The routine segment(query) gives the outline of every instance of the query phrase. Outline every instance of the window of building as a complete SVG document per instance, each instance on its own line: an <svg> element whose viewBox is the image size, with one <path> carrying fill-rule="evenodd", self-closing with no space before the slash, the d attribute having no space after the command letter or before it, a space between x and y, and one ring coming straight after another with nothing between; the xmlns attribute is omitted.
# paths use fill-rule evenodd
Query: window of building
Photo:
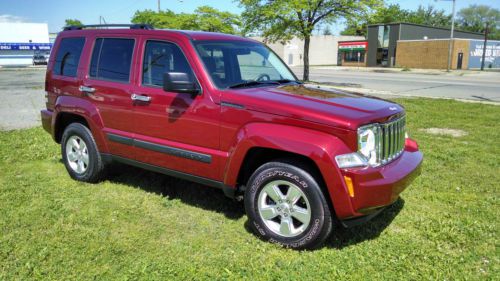
<svg viewBox="0 0 500 281"><path fill-rule="evenodd" d="M130 77L131 62L134 48L134 39L110 38L98 38L95 43L92 55L89 75L92 77L104 80L108 80L124 82L128 82Z"/></svg>
<svg viewBox="0 0 500 281"><path fill-rule="evenodd" d="M148 41L145 48L142 75L142 82L144 85L161 86L163 85L163 74L166 72L183 72L192 75L192 71L183 53L177 45L170 43L158 41Z"/></svg>
<svg viewBox="0 0 500 281"><path fill-rule="evenodd" d="M365 56L365 51L347 51L345 52L344 53L344 61L347 62L358 62L358 53L359 55L359 62L364 62Z"/></svg>
<svg viewBox="0 0 500 281"><path fill-rule="evenodd" d="M80 58L85 42L85 38L81 37L77 37L73 38L63 38L60 43L57 53L53 70L54 75L59 75L72 77L76 77Z"/></svg>

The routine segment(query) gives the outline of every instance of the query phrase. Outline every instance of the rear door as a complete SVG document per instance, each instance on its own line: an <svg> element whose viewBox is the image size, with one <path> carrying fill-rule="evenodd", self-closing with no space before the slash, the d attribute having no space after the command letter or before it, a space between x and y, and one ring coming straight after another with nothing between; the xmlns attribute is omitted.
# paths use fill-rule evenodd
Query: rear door
<svg viewBox="0 0 500 281"><path fill-rule="evenodd" d="M133 111L131 99L132 89L133 65L132 63L135 55L137 38L129 34L121 36L119 34L112 36L97 36L93 38L93 45L88 72L83 81L83 91L85 91L88 98L95 104L99 111L104 126L103 130L108 140L108 148L112 154L129 158L134 158L133 148L131 145L134 137L133 130Z"/></svg>

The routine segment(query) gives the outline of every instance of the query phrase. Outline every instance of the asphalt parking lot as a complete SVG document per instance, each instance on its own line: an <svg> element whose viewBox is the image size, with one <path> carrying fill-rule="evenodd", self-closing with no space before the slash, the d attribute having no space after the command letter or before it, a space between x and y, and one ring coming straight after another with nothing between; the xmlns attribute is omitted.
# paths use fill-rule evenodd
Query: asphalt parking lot
<svg viewBox="0 0 500 281"><path fill-rule="evenodd" d="M14 69L0 69L0 96L3 100L0 103L0 129L7 130L33 127L40 124L40 109L44 107L45 99L44 85L45 75L45 68L16 68Z"/></svg>

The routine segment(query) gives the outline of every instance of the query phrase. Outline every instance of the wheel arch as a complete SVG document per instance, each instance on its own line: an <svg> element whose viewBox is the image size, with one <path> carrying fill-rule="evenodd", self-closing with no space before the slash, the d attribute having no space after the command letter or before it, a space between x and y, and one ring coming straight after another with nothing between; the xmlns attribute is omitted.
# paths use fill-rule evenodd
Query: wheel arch
<svg viewBox="0 0 500 281"><path fill-rule="evenodd" d="M287 159L296 163L319 180L325 195L338 216L343 216L353 212L347 189L343 182L341 174L333 158L335 154L348 153L349 149L339 138L329 134L305 128L285 125L264 123L253 123L240 130L228 162L225 169L224 183L235 188L239 186L244 185L253 172L263 164L272 160Z"/></svg>
<svg viewBox="0 0 500 281"><path fill-rule="evenodd" d="M98 148L101 153L107 153L108 151L104 136L102 132L103 124L97 109L91 102L76 97L68 96L62 96L57 99L55 106L55 116L53 120L53 133L54 139L57 143L61 143L61 138L64 131L67 126L72 123L79 123L89 128L96 142Z"/></svg>

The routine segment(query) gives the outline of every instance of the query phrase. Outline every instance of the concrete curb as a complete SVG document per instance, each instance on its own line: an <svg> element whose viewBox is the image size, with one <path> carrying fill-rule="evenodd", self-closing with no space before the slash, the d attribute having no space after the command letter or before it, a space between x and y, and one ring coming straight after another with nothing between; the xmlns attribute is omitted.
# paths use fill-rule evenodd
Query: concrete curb
<svg viewBox="0 0 500 281"><path fill-rule="evenodd" d="M310 66L311 69L326 70L342 71L349 72L362 72L385 73L408 74L435 75L456 76L467 76L471 75L490 76L500 76L500 70L487 70L483 71L477 70L453 70L449 72L445 70L431 69L410 69L406 71L402 68L391 68L369 67L357 67L335 66ZM300 66L293 68L301 68Z"/></svg>

